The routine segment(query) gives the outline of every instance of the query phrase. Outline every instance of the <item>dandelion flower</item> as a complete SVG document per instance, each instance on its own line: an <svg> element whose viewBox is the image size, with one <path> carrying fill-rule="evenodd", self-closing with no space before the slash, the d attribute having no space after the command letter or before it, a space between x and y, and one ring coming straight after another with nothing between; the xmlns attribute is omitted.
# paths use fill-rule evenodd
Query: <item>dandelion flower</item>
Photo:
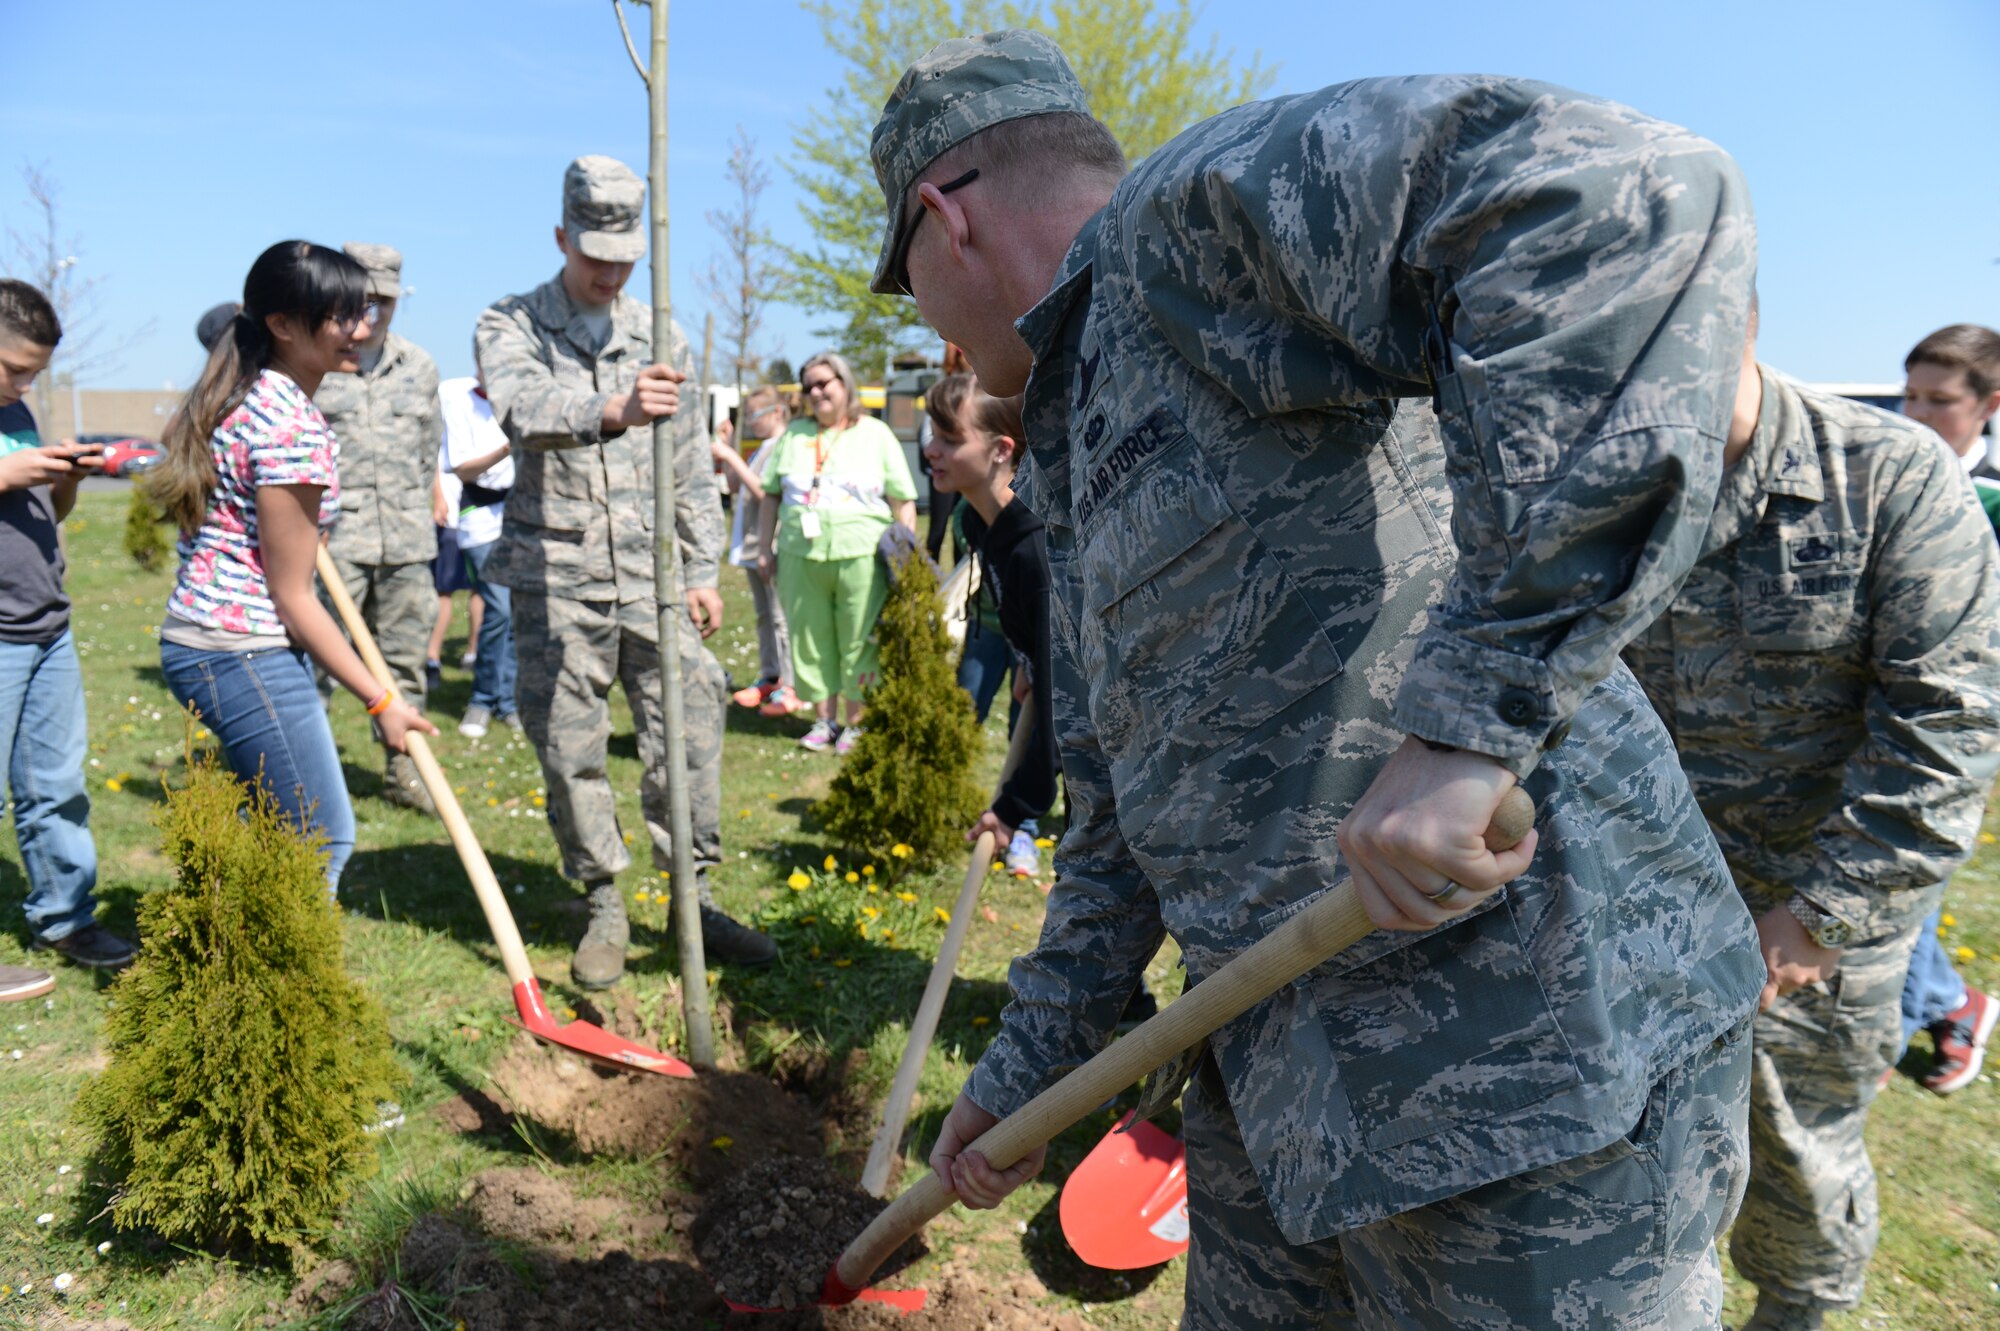
<svg viewBox="0 0 2000 1331"><path fill-rule="evenodd" d="M1962 946L1956 949L1956 956L1958 960L1968 962L1976 959L1977 953L1972 947Z"/></svg>
<svg viewBox="0 0 2000 1331"><path fill-rule="evenodd" d="M828 854L823 861L823 868L829 872L836 870L837 866L837 861L834 855Z"/></svg>
<svg viewBox="0 0 2000 1331"><path fill-rule="evenodd" d="M878 887L874 882L869 882L866 886L867 893L872 894L876 894L880 891Z"/></svg>
<svg viewBox="0 0 2000 1331"><path fill-rule="evenodd" d="M982 1027L990 1024L990 1017L982 1015L971 1018L971 1024L976 1027Z"/></svg>
<svg viewBox="0 0 2000 1331"><path fill-rule="evenodd" d="M715 1137L710 1144L714 1149L722 1150L727 1149L733 1145L733 1138L725 1134Z"/></svg>
<svg viewBox="0 0 2000 1331"><path fill-rule="evenodd" d="M914 893L907 891L901 891L895 894L897 899L907 904L914 903L917 899Z"/></svg>
<svg viewBox="0 0 2000 1331"><path fill-rule="evenodd" d="M661 893L654 893L652 899L654 903L660 905L665 905L669 904L671 899L669 894Z"/></svg>
<svg viewBox="0 0 2000 1331"><path fill-rule="evenodd" d="M838 958L834 961L835 968L849 968L852 964L851 959L844 957Z"/></svg>
<svg viewBox="0 0 2000 1331"><path fill-rule="evenodd" d="M846 882L850 884L856 884L861 881L861 877L856 871L848 871L844 876Z"/></svg>
<svg viewBox="0 0 2000 1331"><path fill-rule="evenodd" d="M1957 923L1955 916L1948 914L1944 914L1941 918L1941 924L1946 927L1955 927Z"/></svg>
<svg viewBox="0 0 2000 1331"><path fill-rule="evenodd" d="M890 854L901 859L910 859L914 854L913 848L907 844L899 842L892 846Z"/></svg>
<svg viewBox="0 0 2000 1331"><path fill-rule="evenodd" d="M871 906L862 906L861 911L864 916L871 920L878 918L880 913L878 908Z"/></svg>
<svg viewBox="0 0 2000 1331"><path fill-rule="evenodd" d="M876 870L872 864L862 866L861 874L866 877L874 877Z"/></svg>
<svg viewBox="0 0 2000 1331"><path fill-rule="evenodd" d="M1041 849L1050 849L1056 844L1054 839L1046 837L1039 837L1034 840L1034 844Z"/></svg>
<svg viewBox="0 0 2000 1331"><path fill-rule="evenodd" d="M948 925L951 920L951 915L947 910L941 907L934 907L934 913L940 921Z"/></svg>
<svg viewBox="0 0 2000 1331"><path fill-rule="evenodd" d="M810 885L811 879L802 870L794 869L786 881L789 887L795 891L803 891Z"/></svg>

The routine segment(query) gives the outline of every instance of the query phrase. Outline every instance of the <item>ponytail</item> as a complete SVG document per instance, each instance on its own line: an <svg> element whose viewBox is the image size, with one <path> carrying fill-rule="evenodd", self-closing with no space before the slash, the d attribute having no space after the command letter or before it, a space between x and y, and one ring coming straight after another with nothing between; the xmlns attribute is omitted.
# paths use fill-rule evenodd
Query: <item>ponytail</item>
<svg viewBox="0 0 2000 1331"><path fill-rule="evenodd" d="M316 329L329 319L357 317L367 304L367 270L345 253L305 241L291 240L272 245L258 257L246 278L242 307L213 348L198 381L172 416L164 433L162 457L142 481L153 502L184 533L193 532L204 522L217 482L212 435L243 401L261 373L271 365L277 347L266 320L276 314L292 315L302 326Z"/></svg>

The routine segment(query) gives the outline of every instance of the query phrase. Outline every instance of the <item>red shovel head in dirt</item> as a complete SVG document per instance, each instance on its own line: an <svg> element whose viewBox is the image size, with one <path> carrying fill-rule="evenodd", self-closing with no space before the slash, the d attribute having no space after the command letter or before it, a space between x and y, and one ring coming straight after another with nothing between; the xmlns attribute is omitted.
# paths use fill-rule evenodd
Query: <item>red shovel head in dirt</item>
<svg viewBox="0 0 2000 1331"><path fill-rule="evenodd" d="M1184 1144L1149 1121L1124 1130L1132 1117L1130 1113L1098 1144L1067 1179L1058 1206L1063 1233L1074 1251L1085 1262L1101 1269L1122 1270L1158 1265L1186 1251L1190 1242Z"/></svg>
<svg viewBox="0 0 2000 1331"><path fill-rule="evenodd" d="M578 1053L596 1062L618 1069L632 1069L691 1079L696 1075L690 1064L657 1050L624 1039L590 1022L579 1020L559 1025L544 1003L537 981L529 978L513 986L519 1018L509 1018L538 1039Z"/></svg>

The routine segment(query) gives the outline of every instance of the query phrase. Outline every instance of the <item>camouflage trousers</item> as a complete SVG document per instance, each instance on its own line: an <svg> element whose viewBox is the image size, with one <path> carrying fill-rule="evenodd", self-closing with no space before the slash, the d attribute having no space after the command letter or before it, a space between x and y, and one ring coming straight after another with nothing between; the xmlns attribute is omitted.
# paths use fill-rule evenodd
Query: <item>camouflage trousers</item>
<svg viewBox="0 0 2000 1331"><path fill-rule="evenodd" d="M613 682L621 683L633 715L636 744L642 767L641 804L656 868L668 870L672 864L662 682L654 603L580 601L515 591L512 602L518 669L517 698L523 729L539 755L546 782L549 823L563 855L562 874L585 883L613 877L632 863L617 816L606 764L611 726L607 699ZM703 872L721 862L721 768L727 677L691 624L679 635L693 858L704 905L713 905Z"/></svg>
<svg viewBox="0 0 2000 1331"><path fill-rule="evenodd" d="M421 712L427 696L425 668L429 638L436 621L438 600L430 563L381 565L357 564L335 556L333 562L387 664L395 690L401 698ZM318 671L322 695L330 694L333 686L325 671ZM330 614L335 612L323 589L320 595Z"/></svg>
<svg viewBox="0 0 2000 1331"><path fill-rule="evenodd" d="M1746 1122L1751 1023L1747 1020L1654 1083L1640 1120L1625 1137L1591 1154L1499 1181L1311 1244L1288 1245L1277 1227L1248 1158L1215 1061L1205 1057L1185 1101L1191 1238L1182 1331L1458 1328L1467 1331L1583 1331L1600 1328L1691 1329L1720 1327L1724 1286L1714 1242L1737 1210L1747 1169Z"/></svg>
<svg viewBox="0 0 2000 1331"><path fill-rule="evenodd" d="M1857 1306L1879 1234L1876 1180L1863 1135L1879 1077L1898 1057L1901 1043L1901 995L1919 924L1883 941L1848 947L1832 980L1783 995L1755 1019L1750 1125L1751 1173L1743 1210L1729 1248L1738 1273L1783 1302L1828 1308Z"/></svg>

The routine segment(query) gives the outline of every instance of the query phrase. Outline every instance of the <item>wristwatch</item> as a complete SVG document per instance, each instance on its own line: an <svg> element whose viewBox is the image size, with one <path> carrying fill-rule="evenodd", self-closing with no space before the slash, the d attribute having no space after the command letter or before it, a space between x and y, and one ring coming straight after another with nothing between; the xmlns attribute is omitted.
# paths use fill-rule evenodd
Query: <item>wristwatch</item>
<svg viewBox="0 0 2000 1331"><path fill-rule="evenodd" d="M1788 899L1787 907L1818 946L1829 949L1843 949L1852 940L1853 928L1849 923L1825 912L1801 895L1795 893Z"/></svg>

